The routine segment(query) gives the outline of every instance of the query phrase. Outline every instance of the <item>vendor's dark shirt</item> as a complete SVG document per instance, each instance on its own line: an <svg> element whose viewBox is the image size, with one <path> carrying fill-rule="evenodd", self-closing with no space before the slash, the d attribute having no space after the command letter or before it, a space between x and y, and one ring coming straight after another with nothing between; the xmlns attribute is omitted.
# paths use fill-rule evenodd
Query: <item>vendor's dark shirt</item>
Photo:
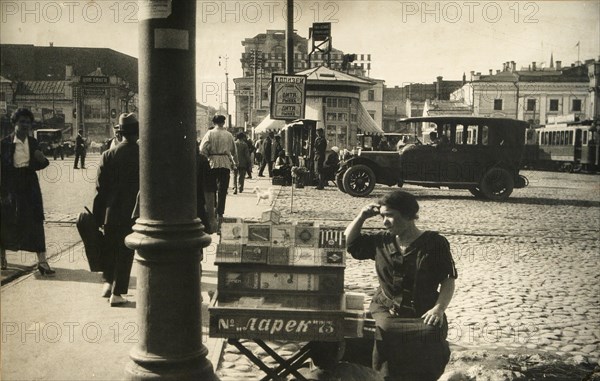
<svg viewBox="0 0 600 381"><path fill-rule="evenodd" d="M348 244L347 251L355 258L360 260L367 259L375 260L375 265L381 288L387 297L392 299L396 305L412 305L416 312L420 315L434 306L439 295L438 288L441 282L448 278L457 278L457 273L447 240L436 232L430 231L425 232L406 248L406 254L402 255L393 235L385 230L371 233L364 233Z"/></svg>

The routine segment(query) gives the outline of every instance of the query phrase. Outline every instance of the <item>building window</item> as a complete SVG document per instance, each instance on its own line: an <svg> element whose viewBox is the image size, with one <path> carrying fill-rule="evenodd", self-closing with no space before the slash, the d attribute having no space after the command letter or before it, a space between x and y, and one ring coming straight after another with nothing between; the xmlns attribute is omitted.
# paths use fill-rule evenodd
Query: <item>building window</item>
<svg viewBox="0 0 600 381"><path fill-rule="evenodd" d="M369 114L374 121L375 119L375 112L373 111L368 111Z"/></svg>
<svg viewBox="0 0 600 381"><path fill-rule="evenodd" d="M527 102L527 111L535 111L536 107L536 100L534 99L528 99Z"/></svg>
<svg viewBox="0 0 600 381"><path fill-rule="evenodd" d="M329 108L348 108L349 105L348 98L327 98L326 102L326 106Z"/></svg>
<svg viewBox="0 0 600 381"><path fill-rule="evenodd" d="M549 111L558 111L559 109L559 103L558 99L551 99L550 102L549 107Z"/></svg>
<svg viewBox="0 0 600 381"><path fill-rule="evenodd" d="M326 125L326 138L328 142L328 146L332 147L333 146L337 146L341 148L344 148L348 146L348 127L344 125Z"/></svg>
<svg viewBox="0 0 600 381"><path fill-rule="evenodd" d="M375 99L375 91L373 90L368 90L368 101L374 101Z"/></svg>
<svg viewBox="0 0 600 381"><path fill-rule="evenodd" d="M494 102L494 110L502 110L502 109L503 104L502 99L495 99Z"/></svg>
<svg viewBox="0 0 600 381"><path fill-rule="evenodd" d="M582 111L582 103L580 99L573 99L572 102L572 111L578 111L576 112Z"/></svg>
<svg viewBox="0 0 600 381"><path fill-rule="evenodd" d="M108 119L109 112L106 106L106 103L101 99L89 99L84 106L84 119Z"/></svg>

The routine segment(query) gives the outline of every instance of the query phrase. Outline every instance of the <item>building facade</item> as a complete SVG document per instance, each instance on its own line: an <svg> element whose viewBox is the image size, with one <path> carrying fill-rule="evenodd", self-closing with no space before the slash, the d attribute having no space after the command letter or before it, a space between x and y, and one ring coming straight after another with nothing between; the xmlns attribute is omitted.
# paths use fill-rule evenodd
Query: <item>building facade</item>
<svg viewBox="0 0 600 381"><path fill-rule="evenodd" d="M548 68L539 68L534 62L526 68L517 71L515 61L503 63L503 69L487 75L472 72L472 80L453 93L451 99L462 102L472 107L474 115L483 116L506 117L529 121L534 127L546 124L554 117L564 115L573 115L577 120L592 119L597 118L597 113L594 109L594 104L597 100L597 90L598 86L596 77L593 73L597 68L596 60L589 60L584 64L574 64L568 67L562 67L561 61L557 61Z"/></svg>

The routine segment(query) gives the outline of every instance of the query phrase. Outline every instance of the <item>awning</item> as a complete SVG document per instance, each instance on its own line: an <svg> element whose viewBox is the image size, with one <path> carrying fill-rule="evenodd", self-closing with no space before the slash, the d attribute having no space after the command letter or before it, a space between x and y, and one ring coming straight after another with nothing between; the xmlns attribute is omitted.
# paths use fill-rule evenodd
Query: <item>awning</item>
<svg viewBox="0 0 600 381"><path fill-rule="evenodd" d="M357 118L358 122L358 128L365 134L370 135L368 134L377 135L383 135L384 131L380 128L370 115L361 102L358 102Z"/></svg>
<svg viewBox="0 0 600 381"><path fill-rule="evenodd" d="M268 115L260 122L258 126L255 127L254 132L256 134L264 134L270 132L276 133L280 130L285 126L285 120L275 120L270 118L270 114L266 114Z"/></svg>

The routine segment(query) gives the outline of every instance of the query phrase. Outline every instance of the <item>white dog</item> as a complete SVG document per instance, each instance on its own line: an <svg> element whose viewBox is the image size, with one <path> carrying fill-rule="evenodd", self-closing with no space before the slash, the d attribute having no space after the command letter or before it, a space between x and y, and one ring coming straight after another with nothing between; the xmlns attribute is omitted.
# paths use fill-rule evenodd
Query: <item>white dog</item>
<svg viewBox="0 0 600 381"><path fill-rule="evenodd" d="M256 187L253 189L253 193L256 193L257 197L257 201L256 205L258 205L261 200L267 200L269 203L269 205L272 205L274 201L274 189L271 187L266 190L261 190L260 188Z"/></svg>

